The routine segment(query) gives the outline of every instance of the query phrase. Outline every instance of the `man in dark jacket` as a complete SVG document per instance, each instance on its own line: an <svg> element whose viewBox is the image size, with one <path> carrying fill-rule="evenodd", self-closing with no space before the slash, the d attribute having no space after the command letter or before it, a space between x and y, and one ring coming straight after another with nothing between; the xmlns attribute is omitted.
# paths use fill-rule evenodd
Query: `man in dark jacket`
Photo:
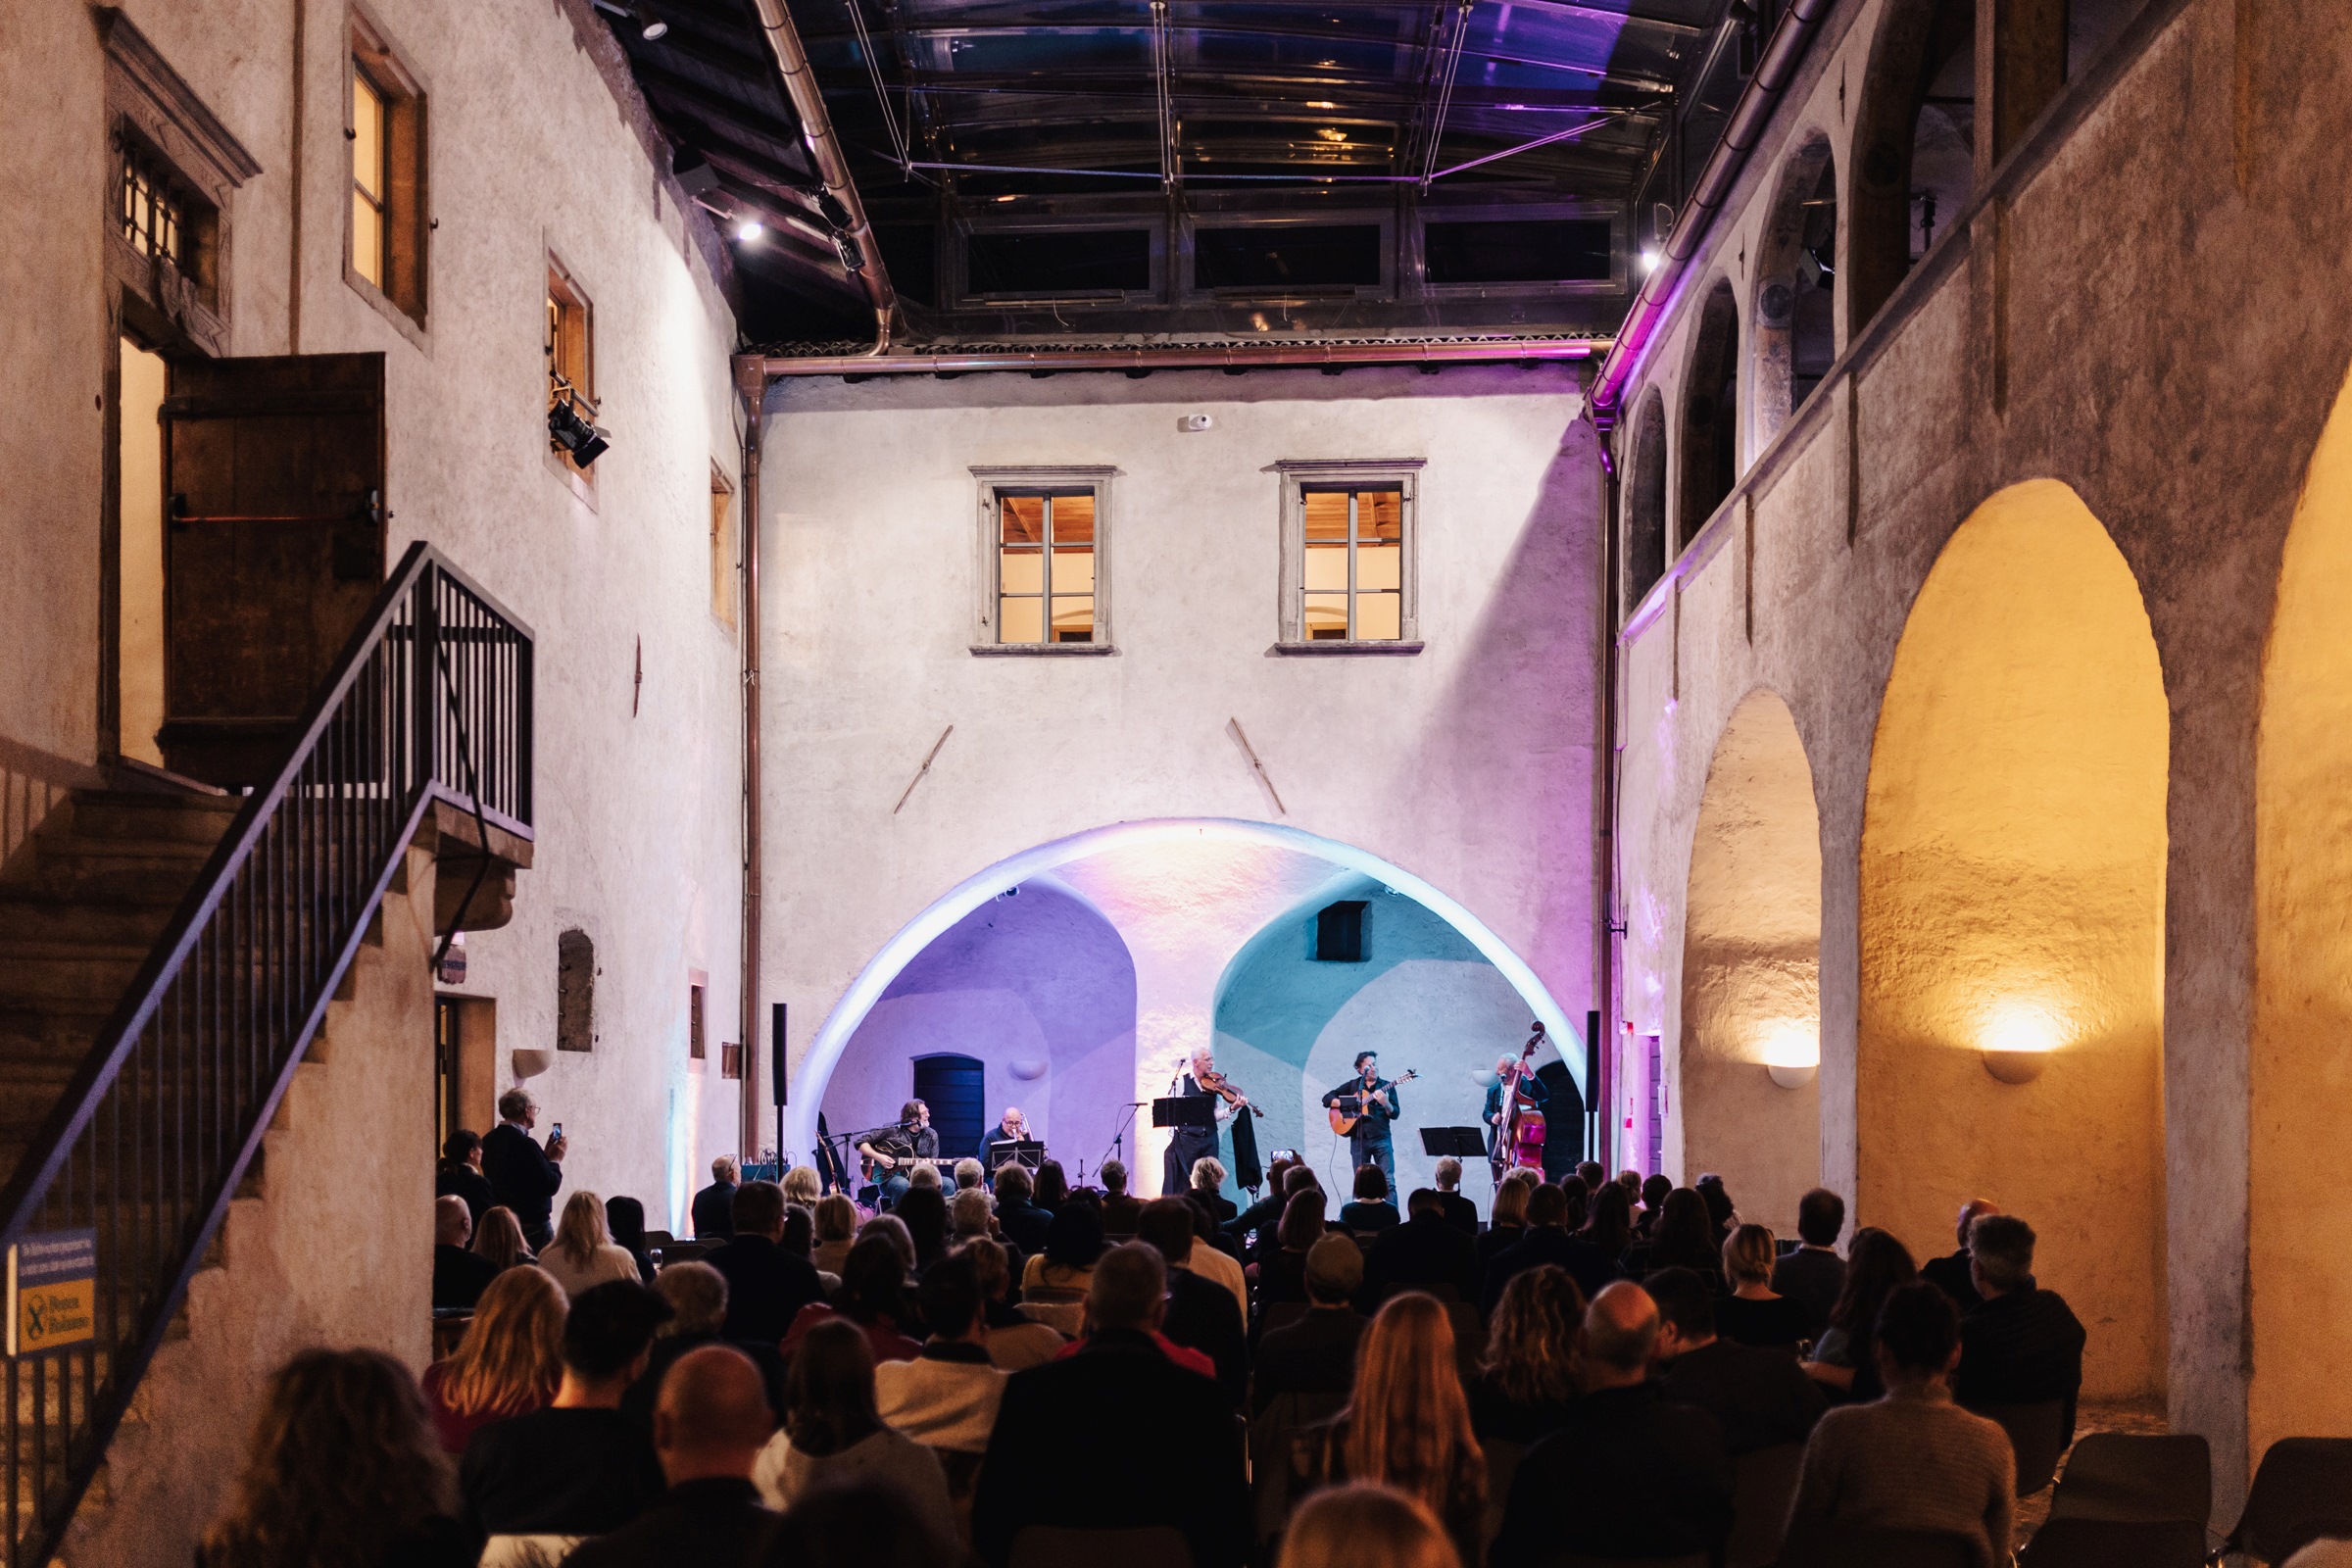
<svg viewBox="0 0 2352 1568"><path fill-rule="evenodd" d="M1034 1179L1026 1168L1014 1162L999 1167L994 1180L996 1202L995 1214L1004 1238L1012 1243L1026 1255L1042 1251L1053 1218L1052 1214L1034 1203Z"/></svg>
<svg viewBox="0 0 2352 1568"><path fill-rule="evenodd" d="M2035 1235L2024 1220L1994 1213L1976 1217L1968 1235L1973 1286L1983 1302L1961 1318L1961 1361L1954 1382L1954 1397L1963 1407L1980 1410L1992 1405L2058 1401L2064 1404L2062 1442L2072 1443L2086 1332L2060 1295L2037 1288L2032 1272Z"/></svg>
<svg viewBox="0 0 2352 1568"><path fill-rule="evenodd" d="M478 1226L482 1214L497 1203L497 1197L482 1172L482 1138L462 1128L445 1141L442 1162L436 1174L436 1196L458 1196L466 1201L471 1225Z"/></svg>
<svg viewBox="0 0 2352 1568"><path fill-rule="evenodd" d="M1619 1276L1618 1264L1598 1248L1567 1233L1568 1199L1562 1188L1544 1182L1530 1195L1527 1211L1528 1231L1524 1238L1492 1257L1486 1272L1481 1303L1483 1313L1491 1319L1510 1279L1522 1271L1551 1262L1565 1268L1590 1300Z"/></svg>
<svg viewBox="0 0 2352 1568"><path fill-rule="evenodd" d="M1721 1425L1727 1453L1734 1459L1762 1448L1803 1443L1827 1407L1826 1394L1787 1350L1752 1347L1716 1337L1714 1295L1699 1275L1686 1267L1667 1267L1645 1277L1642 1287L1657 1305L1662 1324L1655 1355L1660 1367L1659 1386L1668 1398L1707 1410Z"/></svg>
<svg viewBox="0 0 2352 1568"><path fill-rule="evenodd" d="M435 1214L436 1227L432 1304L435 1309L472 1308L492 1279L500 1272L496 1264L466 1249L472 1226L464 1200L454 1194L436 1198Z"/></svg>
<svg viewBox="0 0 2352 1568"><path fill-rule="evenodd" d="M691 1204L690 1214L695 1238L702 1240L726 1240L734 1235L733 1204L739 1183L736 1160L721 1154L713 1159L711 1165L712 1182L695 1195Z"/></svg>
<svg viewBox="0 0 2352 1568"><path fill-rule="evenodd" d="M1516 1472L1489 1560L1494 1568L1528 1568L1556 1559L1564 1542L1593 1557L1643 1558L1711 1554L1725 1538L1733 1521L1734 1473L1717 1421L1703 1410L1671 1401L1647 1376L1658 1337L1659 1313L1641 1287L1624 1281L1607 1287L1592 1302L1586 1319L1586 1393L1569 1406L1566 1423L1529 1448Z"/></svg>
<svg viewBox="0 0 2352 1568"><path fill-rule="evenodd" d="M1982 1304L1984 1299L1974 1284L1971 1266L1971 1235L1974 1222L1982 1216L2000 1214L1998 1208L1988 1200L1971 1199L1960 1210L1957 1225L1957 1250L1952 1253L1929 1259L1918 1268L1920 1278L1943 1291L1964 1316Z"/></svg>
<svg viewBox="0 0 2352 1568"><path fill-rule="evenodd" d="M1478 1233L1479 1219L1477 1205L1458 1191L1463 1171L1460 1160L1452 1156L1446 1156L1438 1160L1434 1169L1434 1180L1446 1217L1462 1234L1475 1240Z"/></svg>
<svg viewBox="0 0 2352 1568"><path fill-rule="evenodd" d="M781 1246L786 1208L781 1188L772 1182L755 1181L741 1185L735 1197L733 1218L736 1233L730 1241L702 1259L719 1271L728 1284L723 1336L730 1340L780 1343L801 1308L824 1298L814 1263Z"/></svg>
<svg viewBox="0 0 2352 1568"><path fill-rule="evenodd" d="M662 1568L680 1563L741 1564L774 1526L776 1516L762 1505L751 1478L755 1462L774 1428L760 1371L738 1349L708 1345L679 1357L662 1382L652 1424L654 1444L668 1489L630 1525L580 1545L564 1560L568 1568Z"/></svg>
<svg viewBox="0 0 2352 1568"><path fill-rule="evenodd" d="M550 1137L544 1149L530 1137L539 1109L528 1092L516 1086L501 1096L497 1105L502 1122L482 1140L482 1168L499 1203L514 1212L527 1245L536 1252L545 1250L553 1238L552 1201L562 1183L561 1163L567 1151L567 1140L559 1134Z"/></svg>
<svg viewBox="0 0 2352 1568"><path fill-rule="evenodd" d="M1452 1225L1446 1216L1441 1195L1433 1189L1418 1189L1409 1197L1406 1222L1382 1233L1366 1252L1362 1300L1367 1310L1374 1310L1390 1295L1408 1288L1449 1287L1459 1300L1474 1302L1478 1297L1479 1266L1475 1243Z"/></svg>
<svg viewBox="0 0 2352 1568"><path fill-rule="evenodd" d="M1194 1272L1189 1264L1199 1242L1195 1211L1188 1200L1164 1197L1145 1204L1137 1238L1159 1252L1167 1268L1168 1298L1160 1331L1173 1343L1200 1351L1214 1363L1219 1387L1237 1410L1245 1398L1249 1374L1245 1329L1239 1304L1230 1289Z"/></svg>
<svg viewBox="0 0 2352 1568"><path fill-rule="evenodd" d="M973 1512L973 1544L989 1568L1005 1568L1021 1528L1124 1529L1167 1524L1186 1535L1195 1568L1239 1568L1248 1544L1250 1514L1240 1424L1217 1386L1170 1361L1152 1338L1162 1317L1166 1269L1156 1250L1137 1242L1109 1250L1095 1265L1087 1305L1089 1336L1076 1353L1015 1374L1007 1382L977 1483ZM1165 1463L1140 1462L1128 1446L1106 1438L1131 1429L1140 1416L1150 1420L1154 1451Z"/></svg>
<svg viewBox="0 0 2352 1568"><path fill-rule="evenodd" d="M1817 1187L1801 1197L1797 1211L1798 1248L1777 1259L1771 1279L1772 1291L1796 1300L1805 1308L1813 1338L1821 1335L1844 1284L1845 1264L1834 1249L1843 1226L1845 1209L1842 1198L1834 1191Z"/></svg>
<svg viewBox="0 0 2352 1568"><path fill-rule="evenodd" d="M1357 1348L1368 1322L1351 1304L1363 1283L1363 1253L1350 1238L1328 1234L1308 1249L1303 1271L1309 1310L1285 1327L1267 1330L1259 1344L1251 1387L1252 1414L1264 1412L1281 1394L1347 1396L1352 1388Z"/></svg>

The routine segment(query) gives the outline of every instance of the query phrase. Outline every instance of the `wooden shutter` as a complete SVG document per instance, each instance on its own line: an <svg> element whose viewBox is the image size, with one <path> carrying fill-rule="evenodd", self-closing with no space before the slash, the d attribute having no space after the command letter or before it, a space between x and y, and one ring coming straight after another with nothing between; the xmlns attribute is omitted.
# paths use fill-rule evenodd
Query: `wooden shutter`
<svg viewBox="0 0 2352 1568"><path fill-rule="evenodd" d="M174 361L161 414L166 489L166 719L158 739L172 769L226 787L265 783L292 739L292 728L370 605L384 575L386 442L382 355L366 354Z"/></svg>

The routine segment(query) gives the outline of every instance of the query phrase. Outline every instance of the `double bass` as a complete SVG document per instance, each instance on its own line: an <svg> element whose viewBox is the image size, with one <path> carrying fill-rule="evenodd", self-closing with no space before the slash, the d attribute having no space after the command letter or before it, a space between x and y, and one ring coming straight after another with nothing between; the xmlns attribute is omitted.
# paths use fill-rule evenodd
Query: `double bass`
<svg viewBox="0 0 2352 1568"><path fill-rule="evenodd" d="M1504 1089L1501 1118L1492 1156L1497 1180L1504 1171L1515 1166L1543 1170L1546 1128L1545 1116L1524 1094L1521 1085L1531 1072L1532 1056L1545 1039L1544 1025L1538 1019L1517 1060L1500 1080Z"/></svg>

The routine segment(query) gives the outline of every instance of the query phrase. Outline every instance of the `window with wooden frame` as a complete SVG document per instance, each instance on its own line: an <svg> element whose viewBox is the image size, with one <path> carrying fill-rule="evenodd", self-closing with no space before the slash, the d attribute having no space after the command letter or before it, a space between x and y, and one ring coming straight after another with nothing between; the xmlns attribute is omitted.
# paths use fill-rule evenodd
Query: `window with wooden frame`
<svg viewBox="0 0 2352 1568"><path fill-rule="evenodd" d="M740 1081L743 1077L743 1047L738 1043L722 1041L720 1051L722 1080Z"/></svg>
<svg viewBox="0 0 2352 1568"><path fill-rule="evenodd" d="M568 402L583 422L594 423L597 413L594 385L593 311L588 297L564 263L551 256L548 263L544 332L548 408ZM550 435L550 454L568 471L584 479L592 478L593 468L578 466L567 451Z"/></svg>
<svg viewBox="0 0 2352 1568"><path fill-rule="evenodd" d="M699 982L690 983L688 1037L689 1058L702 1061L707 1056L706 1034L706 984Z"/></svg>
<svg viewBox="0 0 2352 1568"><path fill-rule="evenodd" d="M738 576L738 552L736 542L733 486L714 463L710 473L710 569L711 614L732 634L737 621Z"/></svg>
<svg viewBox="0 0 2352 1568"><path fill-rule="evenodd" d="M1278 647L1291 653L1407 653L1419 651L1415 519L1419 459L1384 463L1298 462L1276 465L1284 481L1281 623Z"/></svg>
<svg viewBox="0 0 2352 1568"><path fill-rule="evenodd" d="M426 234L425 95L418 77L400 62L373 22L354 10L346 131L350 154L350 192L346 276L364 293L421 326L426 311Z"/></svg>
<svg viewBox="0 0 2352 1568"><path fill-rule="evenodd" d="M973 469L980 482L982 593L974 654L1080 654L1112 652L1107 556L1110 468L1096 467Z"/></svg>

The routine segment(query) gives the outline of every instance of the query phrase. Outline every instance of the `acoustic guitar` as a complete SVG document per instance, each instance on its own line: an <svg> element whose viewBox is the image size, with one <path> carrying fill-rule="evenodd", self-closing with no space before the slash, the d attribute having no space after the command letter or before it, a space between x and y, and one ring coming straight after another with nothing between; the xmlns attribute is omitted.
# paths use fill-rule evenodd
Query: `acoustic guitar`
<svg viewBox="0 0 2352 1568"><path fill-rule="evenodd" d="M1363 1119L1361 1106L1367 1095L1360 1093L1340 1097L1342 1101L1354 1100L1359 1107L1356 1114L1349 1114L1337 1103L1327 1107L1330 1124L1335 1133L1345 1137L1351 1134L1359 1121ZM1395 1088L1417 1078L1417 1069L1409 1069L1387 1087Z"/></svg>

